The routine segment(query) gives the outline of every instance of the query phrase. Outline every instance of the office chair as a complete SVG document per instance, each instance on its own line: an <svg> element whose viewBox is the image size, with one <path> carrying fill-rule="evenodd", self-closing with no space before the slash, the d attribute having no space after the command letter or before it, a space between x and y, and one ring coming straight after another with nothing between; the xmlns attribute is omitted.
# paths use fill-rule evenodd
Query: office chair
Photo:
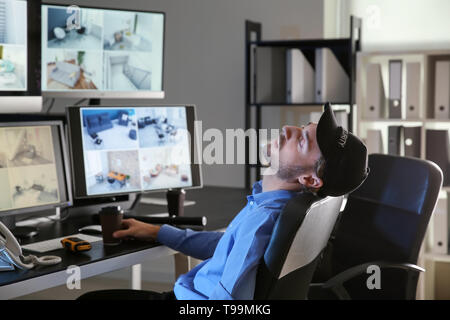
<svg viewBox="0 0 450 320"><path fill-rule="evenodd" d="M321 254L327 243L336 221L343 201L343 197L333 197L321 198L305 193L297 196L289 201L277 220L272 236L261 263L258 268L256 279L254 298L258 300L267 299L306 299L309 285Z"/></svg>
<svg viewBox="0 0 450 320"><path fill-rule="evenodd" d="M369 159L370 174L361 187L349 195L345 209L341 214L331 237L323 259L317 269L313 281L311 289L308 295L310 299L415 299L419 274L425 270L416 265L419 253L431 215L435 207L443 180L440 168L432 162L421 159L378 154L370 154ZM376 284L376 272L371 265L378 269L378 288Z"/></svg>

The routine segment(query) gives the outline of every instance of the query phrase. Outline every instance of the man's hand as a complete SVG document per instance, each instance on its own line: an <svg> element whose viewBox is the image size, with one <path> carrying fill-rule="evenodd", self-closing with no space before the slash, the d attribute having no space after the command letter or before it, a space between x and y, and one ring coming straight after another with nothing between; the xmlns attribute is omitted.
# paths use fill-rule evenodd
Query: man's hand
<svg viewBox="0 0 450 320"><path fill-rule="evenodd" d="M114 232L113 235L114 238L121 238L132 237L141 240L156 240L158 233L160 229L160 226L153 225L132 219L123 219L122 222L122 227L125 229Z"/></svg>

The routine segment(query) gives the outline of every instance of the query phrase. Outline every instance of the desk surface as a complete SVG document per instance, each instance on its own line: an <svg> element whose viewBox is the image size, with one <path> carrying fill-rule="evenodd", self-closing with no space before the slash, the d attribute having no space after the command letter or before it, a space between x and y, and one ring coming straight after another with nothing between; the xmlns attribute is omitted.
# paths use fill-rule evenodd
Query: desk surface
<svg viewBox="0 0 450 320"><path fill-rule="evenodd" d="M124 267L124 258L133 256L128 265L136 264L138 259L145 259L144 255L160 254L158 248L165 247L155 242L146 242L133 240L124 242L119 245L109 247L103 246L103 241L93 242L91 251L74 254L62 249L55 250L41 255L57 255L62 258L62 262L56 265L47 267L39 266L31 270L20 270L5 272L0 272L0 292L12 284L24 283L28 280L59 274L60 279L70 265L75 265L82 267L96 264L99 268L103 265L100 263L108 260L121 261L116 263L116 269ZM205 187L201 189L186 190L186 200L194 200L196 204L185 208L185 216L205 216L209 219L205 230L216 230L226 227L236 215L246 204L246 197L249 193L247 189L218 187ZM72 217L62 221L43 223L38 226L39 230L38 236L29 241L21 243L24 244L56 238L78 233L78 228L97 223L92 215ZM137 214L141 215L163 212L167 212L167 208L163 206L139 204L136 210ZM103 270L96 270L96 274L112 271L111 266ZM94 276L92 270L83 275ZM163 198L164 194L151 194L151 196L159 196ZM54 286L64 283L54 283Z"/></svg>

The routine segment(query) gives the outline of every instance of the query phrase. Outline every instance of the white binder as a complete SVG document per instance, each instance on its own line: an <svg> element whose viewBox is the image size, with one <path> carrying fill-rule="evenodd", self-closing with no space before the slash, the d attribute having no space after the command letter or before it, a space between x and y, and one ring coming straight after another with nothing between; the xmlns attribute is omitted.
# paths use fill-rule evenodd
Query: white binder
<svg viewBox="0 0 450 320"><path fill-rule="evenodd" d="M286 82L287 96L286 103L309 103L314 102L315 83L314 74L314 70L313 68L303 54L300 49L290 49L286 51L286 66L287 70L286 73L287 77Z"/></svg>
<svg viewBox="0 0 450 320"><path fill-rule="evenodd" d="M376 153L384 153L383 148L382 137L381 130L368 130L367 133L366 144L368 151L369 154Z"/></svg>
<svg viewBox="0 0 450 320"><path fill-rule="evenodd" d="M386 98L383 83L381 69L381 65L378 63L372 63L367 66L366 91L366 101L363 116L367 119L378 119L386 117L385 107L386 103Z"/></svg>
<svg viewBox="0 0 450 320"><path fill-rule="evenodd" d="M420 83L421 67L419 62L411 62L406 64L406 119L420 119Z"/></svg>
<svg viewBox="0 0 450 320"><path fill-rule="evenodd" d="M334 103L343 103L349 101L349 88L350 82L347 74L331 50L327 48L320 48L315 50L315 99L317 103L329 102Z"/></svg>
<svg viewBox="0 0 450 320"><path fill-rule="evenodd" d="M450 117L450 61L436 61L435 68L435 100L434 104L435 118L438 119L449 119Z"/></svg>
<svg viewBox="0 0 450 320"><path fill-rule="evenodd" d="M430 245L432 253L444 254L448 254L448 219L447 204L448 198L439 198L432 216L432 229L430 235Z"/></svg>

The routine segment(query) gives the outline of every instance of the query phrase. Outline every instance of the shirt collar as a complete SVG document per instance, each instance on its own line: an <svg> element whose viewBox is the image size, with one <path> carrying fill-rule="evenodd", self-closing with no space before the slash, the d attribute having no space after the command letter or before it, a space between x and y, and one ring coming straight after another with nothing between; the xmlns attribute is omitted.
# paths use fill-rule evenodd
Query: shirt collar
<svg viewBox="0 0 450 320"><path fill-rule="evenodd" d="M262 179L253 184L252 195L246 197L249 201L253 200L257 206L264 202L270 202L274 200L284 200L282 199L288 200L294 197L299 192L288 190L275 190L263 192L262 187Z"/></svg>

